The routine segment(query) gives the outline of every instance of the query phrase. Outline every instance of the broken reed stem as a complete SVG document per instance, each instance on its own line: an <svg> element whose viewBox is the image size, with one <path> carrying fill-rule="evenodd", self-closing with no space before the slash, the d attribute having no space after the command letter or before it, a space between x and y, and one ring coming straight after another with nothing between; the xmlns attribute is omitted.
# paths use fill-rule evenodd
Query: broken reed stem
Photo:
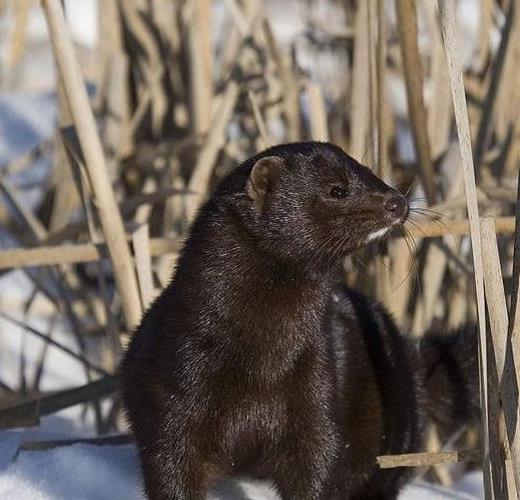
<svg viewBox="0 0 520 500"><path fill-rule="evenodd" d="M481 244L477 198L469 125L461 65L458 58L458 45L456 37L455 20L451 0L438 0L443 37L448 65L448 69L461 155L472 246L474 266L479 328L479 367L480 381L481 411L484 481L486 494L491 494L492 487L489 462L489 436L487 390L486 312L485 307Z"/></svg>
<svg viewBox="0 0 520 500"><path fill-rule="evenodd" d="M80 70L65 20L61 0L42 0L42 5L46 18L54 54L60 75L82 148L91 184L93 188L100 220L107 243L112 262L116 284L121 299L124 316L129 329L133 329L140 321L141 309L136 278L129 249L126 240L122 219L114 195L108 173L101 143Z"/></svg>
<svg viewBox="0 0 520 500"><path fill-rule="evenodd" d="M464 451L441 452L429 452L395 455L377 456L377 464L383 469L402 467L417 467L464 462L471 462L480 463L482 459L482 454L481 450L462 450Z"/></svg>
<svg viewBox="0 0 520 500"><path fill-rule="evenodd" d="M403 64L403 71L406 87L408 107L416 154L416 160L428 203L431 205L435 203L436 193L430 143L427 128L427 116L423 96L423 88L422 65L417 43L417 16L415 0L396 0L396 10L398 21L398 26Z"/></svg>

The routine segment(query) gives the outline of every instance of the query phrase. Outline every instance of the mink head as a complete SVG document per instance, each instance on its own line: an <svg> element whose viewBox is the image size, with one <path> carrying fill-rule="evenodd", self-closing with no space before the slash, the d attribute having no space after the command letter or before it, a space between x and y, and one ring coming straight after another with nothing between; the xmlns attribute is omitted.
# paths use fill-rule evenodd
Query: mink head
<svg viewBox="0 0 520 500"><path fill-rule="evenodd" d="M338 147L330 144L310 142L276 146L265 151L244 163L235 177L236 182L224 183L223 190L232 195L237 212L245 227L254 237L257 245L275 257L296 261L329 262L343 258L348 254L387 234L390 229L404 222L408 214L409 208L406 198L378 178L366 167L360 164Z"/></svg>

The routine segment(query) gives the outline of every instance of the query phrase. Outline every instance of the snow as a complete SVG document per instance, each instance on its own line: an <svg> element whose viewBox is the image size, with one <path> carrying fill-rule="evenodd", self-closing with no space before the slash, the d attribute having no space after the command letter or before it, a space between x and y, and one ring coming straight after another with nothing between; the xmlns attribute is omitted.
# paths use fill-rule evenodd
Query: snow
<svg viewBox="0 0 520 500"><path fill-rule="evenodd" d="M55 130L56 103L55 95L48 93L3 92L0 96L0 165L10 162L36 146L43 140L51 137Z"/></svg>
<svg viewBox="0 0 520 500"><path fill-rule="evenodd" d="M103 447L79 444L59 448L45 452L21 452L15 463L0 474L0 499L32 499L36 500L67 499L142 499L135 472L137 460L134 448L127 446L109 446Z"/></svg>

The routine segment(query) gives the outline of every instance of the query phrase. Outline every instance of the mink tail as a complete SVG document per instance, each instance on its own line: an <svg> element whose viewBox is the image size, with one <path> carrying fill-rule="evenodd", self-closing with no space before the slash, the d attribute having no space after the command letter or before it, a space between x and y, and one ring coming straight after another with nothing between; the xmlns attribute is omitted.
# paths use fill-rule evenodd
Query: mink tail
<svg viewBox="0 0 520 500"><path fill-rule="evenodd" d="M426 408L428 419L437 425L438 430L445 437L452 436L464 426L478 422L480 415L477 326L473 324L468 324L448 334L439 332L433 328L425 334L420 343L420 353L422 361L427 404Z"/></svg>

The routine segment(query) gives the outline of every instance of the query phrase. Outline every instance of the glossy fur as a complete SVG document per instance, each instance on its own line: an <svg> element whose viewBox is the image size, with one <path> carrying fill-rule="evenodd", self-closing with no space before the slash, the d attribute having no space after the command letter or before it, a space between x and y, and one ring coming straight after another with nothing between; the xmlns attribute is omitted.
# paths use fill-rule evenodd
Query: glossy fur
<svg viewBox="0 0 520 500"><path fill-rule="evenodd" d="M478 423L480 418L480 402L478 357L477 324L468 324L447 335L441 331L432 328L421 340L420 349L421 360L424 376L424 385L428 394L426 409L428 417L435 423L442 437L448 439L465 425Z"/></svg>
<svg viewBox="0 0 520 500"><path fill-rule="evenodd" d="M341 258L405 219L409 207L400 195L334 145L319 143L302 143L274 147L245 162L226 177L195 219L172 281L146 313L133 338L123 363L123 394L130 422L139 447L146 490L149 499L195 500L204 498L208 490L221 476L244 475L273 480L282 498L296 500L394 498L409 473L399 469L384 471L376 468L377 454L421 451L423 398L416 350L403 338L381 306L351 290L336 287ZM333 187L340 186L345 198L331 196Z"/></svg>

